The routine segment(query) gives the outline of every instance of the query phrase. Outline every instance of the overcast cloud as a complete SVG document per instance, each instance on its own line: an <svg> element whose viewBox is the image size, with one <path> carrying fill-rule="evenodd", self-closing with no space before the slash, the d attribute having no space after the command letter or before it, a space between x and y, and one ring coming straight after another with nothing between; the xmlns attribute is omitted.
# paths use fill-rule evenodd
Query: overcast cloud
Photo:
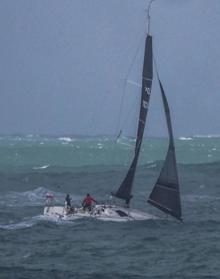
<svg viewBox="0 0 220 279"><path fill-rule="evenodd" d="M121 98L125 79L138 46L140 46L138 54L129 76L129 80L140 82L142 66L144 39L147 30L146 17L146 8L149 1L139 0L66 0L0 0L0 97L0 134L18 133L33 134L66 134L81 135L114 134L116 130L119 114ZM220 31L220 0L157 0L153 3L151 13L154 54L157 61L159 71L171 108L175 136L202 134L220 134L219 108L220 100ZM163 112L157 82L155 81L153 87L148 126L150 135L163 135L164 129ZM127 116L129 107L134 106L134 116L138 110L137 105L140 88L127 84L121 117L122 123ZM131 119L130 127L134 124Z"/></svg>

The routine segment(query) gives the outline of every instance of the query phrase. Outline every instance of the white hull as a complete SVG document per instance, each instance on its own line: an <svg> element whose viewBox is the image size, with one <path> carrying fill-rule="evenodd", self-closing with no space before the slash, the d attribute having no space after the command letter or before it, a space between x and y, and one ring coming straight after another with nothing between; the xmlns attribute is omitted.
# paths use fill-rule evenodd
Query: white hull
<svg viewBox="0 0 220 279"><path fill-rule="evenodd" d="M67 212L66 208L62 206L46 206L44 209L44 215L48 217L70 221L85 217L94 218L105 221L117 221L121 222L123 221L142 220L157 219L156 217L150 214L135 209L125 208L120 206L112 205L97 205L92 208L91 212L85 211L81 208L77 208L73 211L75 212L67 213Z"/></svg>
<svg viewBox="0 0 220 279"><path fill-rule="evenodd" d="M44 216L50 217L55 219L70 220L70 221L73 220L85 217L90 217L91 214L89 212L85 212L82 208L77 208L74 213L68 213L65 207L63 206L46 206L44 209Z"/></svg>

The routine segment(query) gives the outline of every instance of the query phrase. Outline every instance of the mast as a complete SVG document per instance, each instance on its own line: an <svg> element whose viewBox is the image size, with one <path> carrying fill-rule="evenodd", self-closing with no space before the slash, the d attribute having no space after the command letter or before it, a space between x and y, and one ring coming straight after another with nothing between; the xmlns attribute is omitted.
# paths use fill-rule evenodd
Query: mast
<svg viewBox="0 0 220 279"><path fill-rule="evenodd" d="M176 218L182 222L182 214L180 196L179 183L176 160L175 149L170 112L168 102L161 82L158 76L158 78L161 92L166 119L169 137L169 144L167 154L162 168L160 174L154 187L149 197L148 202L152 205L166 213Z"/></svg>
<svg viewBox="0 0 220 279"><path fill-rule="evenodd" d="M145 45L144 62L143 66L142 79L142 88L140 108L138 124L134 157L131 164L126 176L125 177L116 193L111 193L116 197L125 200L127 206L129 206L130 200L132 197L131 193L137 165L143 137L146 120L148 110L152 84L153 74L153 65L152 42L152 37L148 34L146 38Z"/></svg>

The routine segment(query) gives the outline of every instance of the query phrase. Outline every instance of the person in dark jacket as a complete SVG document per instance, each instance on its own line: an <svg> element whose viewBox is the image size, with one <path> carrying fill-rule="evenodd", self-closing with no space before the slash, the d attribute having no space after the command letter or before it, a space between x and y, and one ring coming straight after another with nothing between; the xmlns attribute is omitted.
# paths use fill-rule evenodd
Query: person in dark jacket
<svg viewBox="0 0 220 279"><path fill-rule="evenodd" d="M69 194L67 194L65 200L66 206L70 208L71 206L71 198Z"/></svg>
<svg viewBox="0 0 220 279"><path fill-rule="evenodd" d="M94 200L90 195L91 194L87 194L87 195L84 199L82 203L83 209L86 210L91 211L93 201L95 203L96 203L98 202Z"/></svg>
<svg viewBox="0 0 220 279"><path fill-rule="evenodd" d="M67 194L65 200L65 205L67 214L72 213L73 213L74 209L71 205L71 198L69 194Z"/></svg>

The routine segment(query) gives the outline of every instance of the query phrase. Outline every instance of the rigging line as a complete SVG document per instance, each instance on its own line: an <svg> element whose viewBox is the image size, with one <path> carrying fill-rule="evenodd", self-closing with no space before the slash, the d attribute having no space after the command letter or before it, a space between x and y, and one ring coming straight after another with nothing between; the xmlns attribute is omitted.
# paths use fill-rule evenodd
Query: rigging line
<svg viewBox="0 0 220 279"><path fill-rule="evenodd" d="M133 102L129 107L128 112L127 114L133 118L135 110L134 105L133 107ZM117 143L119 138L120 138L121 135L123 131L123 129L120 129L120 130L117 136L115 143ZM124 120L122 127L123 127L125 126L129 119L127 116ZM139 96L137 95L136 94L135 101L136 101Z"/></svg>
<svg viewBox="0 0 220 279"><path fill-rule="evenodd" d="M121 124L121 117L122 111L124 104L124 100L127 86L128 78L129 75L131 71L138 54L139 51L142 45L142 42L144 35L141 35L135 54L131 62L127 73L124 80L123 87L123 92L121 97L119 113L118 120L118 126L117 124L115 135L117 136L116 139L118 139L118 138L121 134L126 121L123 122L122 127L120 130ZM119 133L118 131L119 129Z"/></svg>
<svg viewBox="0 0 220 279"><path fill-rule="evenodd" d="M130 73L137 56L138 53L140 49L142 41L142 37L144 36L141 36L139 43L134 56L132 60L129 68L127 73L125 77L123 88L123 92L121 97L119 113L118 119L118 123L116 127L116 133L115 131L116 138L115 143L119 139L122 133L124 126L126 122L126 118L121 127L121 119L122 109L124 105L124 99L128 81L128 77ZM151 0L148 5L147 12L148 33L149 35L150 31L150 12L152 3L156 0Z"/></svg>
<svg viewBox="0 0 220 279"><path fill-rule="evenodd" d="M121 128L120 130L121 122L121 115L122 109L124 105L124 99L127 85L128 79L128 77L130 73L137 56L138 53L140 49L142 41L142 37L144 36L141 36L139 43L134 56L132 60L124 81L122 97L121 97L119 113L118 120L118 125L117 125L115 134L116 136L116 141L120 136L122 132L124 126L126 122L126 119L123 123ZM150 31L150 15L151 7L152 3L156 0L151 0L148 5L147 12L148 33L149 35Z"/></svg>
<svg viewBox="0 0 220 279"><path fill-rule="evenodd" d="M132 85L136 86L140 88L142 87L142 85L136 82L131 80L127 80L127 84L128 83Z"/></svg>

